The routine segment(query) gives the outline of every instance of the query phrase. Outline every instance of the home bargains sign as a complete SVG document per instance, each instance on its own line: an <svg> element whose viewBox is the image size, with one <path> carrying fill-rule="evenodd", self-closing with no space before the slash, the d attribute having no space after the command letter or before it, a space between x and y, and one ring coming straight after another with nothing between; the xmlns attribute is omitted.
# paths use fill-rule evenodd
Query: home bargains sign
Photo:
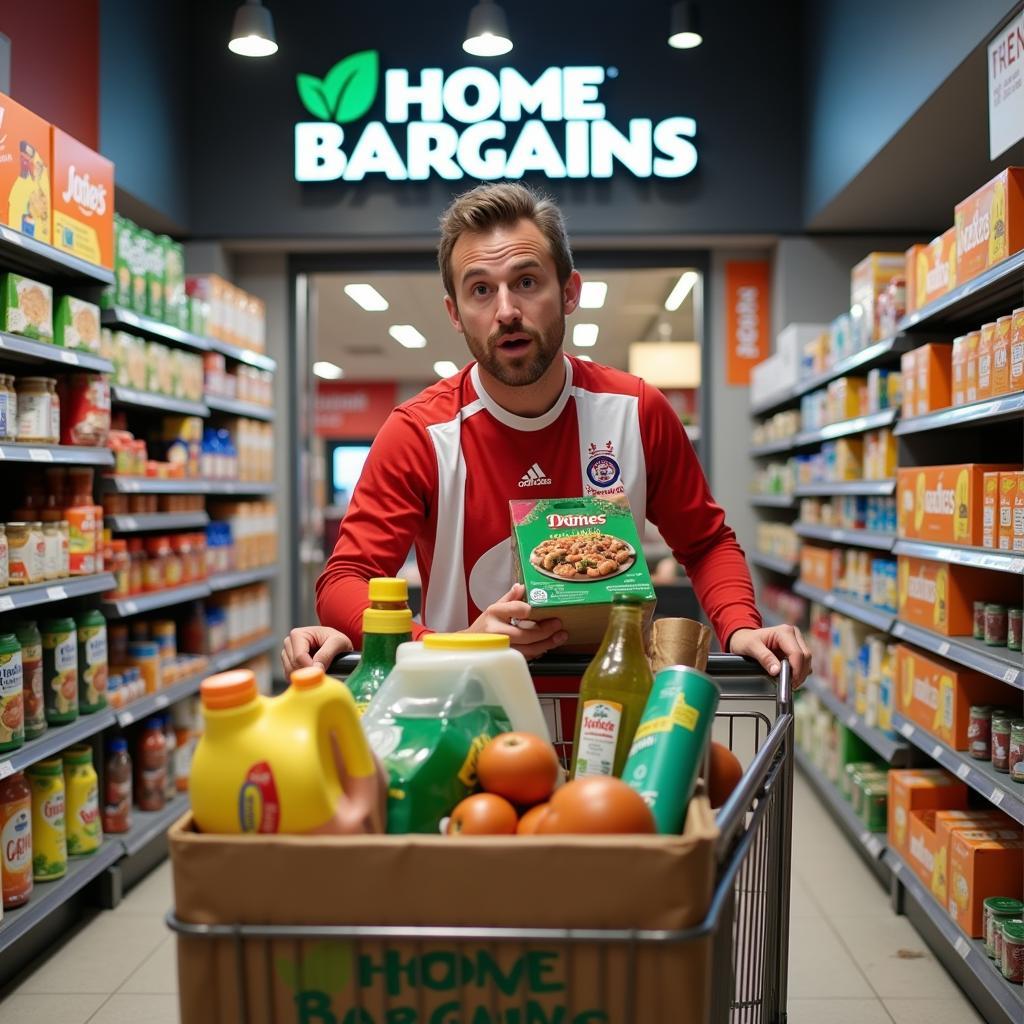
<svg viewBox="0 0 1024 1024"><path fill-rule="evenodd" d="M361 122L376 101L382 80L378 51L362 51L342 59L322 79L305 73L297 76L298 97L312 119L295 124L295 179L301 182L345 180L354 183L375 174L393 181L472 178L481 180L518 179L533 173L553 179L610 178L617 165L639 178L680 178L692 172L697 165L696 120L682 115L655 121L637 116L620 127L608 120L600 91L607 79L617 77L617 69L597 66L549 67L531 81L509 66L495 71L467 66L446 75L442 68L388 69L383 72L384 119Z"/></svg>

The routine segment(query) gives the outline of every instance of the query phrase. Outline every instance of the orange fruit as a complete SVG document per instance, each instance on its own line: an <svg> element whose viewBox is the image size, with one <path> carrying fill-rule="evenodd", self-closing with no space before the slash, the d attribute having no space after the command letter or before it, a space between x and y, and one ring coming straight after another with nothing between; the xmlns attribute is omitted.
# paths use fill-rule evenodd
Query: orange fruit
<svg viewBox="0 0 1024 1024"><path fill-rule="evenodd" d="M516 832L518 817L514 807L502 797L488 793L479 793L468 797L459 803L453 811L447 827L447 835L511 835Z"/></svg>
<svg viewBox="0 0 1024 1024"><path fill-rule="evenodd" d="M713 808L721 807L727 800L741 779L743 772L742 765L730 749L719 742L712 741L710 746L709 767L707 786L710 803Z"/></svg>
<svg viewBox="0 0 1024 1024"><path fill-rule="evenodd" d="M644 800L629 786L617 778L601 776L589 776L574 780L556 790L537 826L537 834L587 834L644 833L653 834L656 830L652 814Z"/></svg>
<svg viewBox="0 0 1024 1024"><path fill-rule="evenodd" d="M485 791L499 795L519 806L531 806L547 799L556 786L561 768L557 755L551 744L535 734L523 732L507 732L492 739L481 751L477 764L477 774L481 786Z"/></svg>

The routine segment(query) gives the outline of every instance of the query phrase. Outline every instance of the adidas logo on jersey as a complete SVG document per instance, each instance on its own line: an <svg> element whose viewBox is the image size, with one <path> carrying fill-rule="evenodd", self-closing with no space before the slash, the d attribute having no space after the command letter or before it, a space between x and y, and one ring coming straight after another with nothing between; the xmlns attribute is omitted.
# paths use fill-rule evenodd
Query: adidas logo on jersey
<svg viewBox="0 0 1024 1024"><path fill-rule="evenodd" d="M518 484L520 488L551 485L552 481L550 477L546 476L544 472L539 465L535 462L525 474L521 478Z"/></svg>

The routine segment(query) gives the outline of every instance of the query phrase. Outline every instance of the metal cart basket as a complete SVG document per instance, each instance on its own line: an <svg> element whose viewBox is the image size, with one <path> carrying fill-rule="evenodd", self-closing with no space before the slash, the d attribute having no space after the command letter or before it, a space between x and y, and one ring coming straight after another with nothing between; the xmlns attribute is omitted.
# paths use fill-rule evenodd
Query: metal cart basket
<svg viewBox="0 0 1024 1024"><path fill-rule="evenodd" d="M710 1012L697 1016L684 1004L659 1007L656 1019L671 1024L702 1020L740 1024L782 1024L786 1018L794 735L790 667L785 661L778 680L769 679L753 661L729 655L711 655L708 671L720 684L721 697L713 737L731 748L744 766L742 779L717 815L713 895L705 918L694 927L678 930L426 927L311 925L195 924L168 915L169 928L189 939L212 939L233 952L233 973L237 990L238 1024L278 1023L269 986L265 1001L254 995L253 972L273 978L275 950L283 943L342 942L358 952L362 944L386 949L429 949L431 942L466 950L484 947L503 952L557 948L568 964L587 962L578 975L570 965L565 981L571 1008L573 985L586 986L587 1013L552 1017L529 1005L488 1015L457 1010L388 1009L381 1016L359 1008L339 1018L314 1006L290 1018L317 1024L474 1024L485 1021L512 1024L632 1024L634 997L650 979L636 968L645 950L657 950L661 957L683 957L688 947L702 943L710 949ZM531 666L561 757L570 757L572 737L563 734L564 702L577 700L574 692L544 693L544 682L581 675L587 660L546 657ZM354 657L343 658L339 675L352 670ZM614 1007L608 988L618 985ZM472 978L461 978L459 986L475 984Z"/></svg>

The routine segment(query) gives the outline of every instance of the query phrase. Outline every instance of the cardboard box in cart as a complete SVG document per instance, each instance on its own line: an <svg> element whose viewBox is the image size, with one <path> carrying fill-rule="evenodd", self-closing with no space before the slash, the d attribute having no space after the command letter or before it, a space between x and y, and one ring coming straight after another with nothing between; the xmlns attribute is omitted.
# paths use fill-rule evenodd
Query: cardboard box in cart
<svg viewBox="0 0 1024 1024"><path fill-rule="evenodd" d="M708 910L713 889L715 824L705 799L692 800L683 836L570 836L548 837L339 836L203 835L196 832L189 813L169 833L177 918L199 924L244 924L631 929L683 929L700 923ZM711 942L568 946L565 942L456 943L452 940L360 940L357 945L337 940L248 940L243 956L247 1017L240 1016L235 942L178 936L178 965L181 1019L189 1024L312 1024L318 1022L381 1024L471 1021L477 1024L554 1021L576 1024L664 1024L667 1007L677 1007L682 1019L699 1023L708 1017Z"/></svg>

